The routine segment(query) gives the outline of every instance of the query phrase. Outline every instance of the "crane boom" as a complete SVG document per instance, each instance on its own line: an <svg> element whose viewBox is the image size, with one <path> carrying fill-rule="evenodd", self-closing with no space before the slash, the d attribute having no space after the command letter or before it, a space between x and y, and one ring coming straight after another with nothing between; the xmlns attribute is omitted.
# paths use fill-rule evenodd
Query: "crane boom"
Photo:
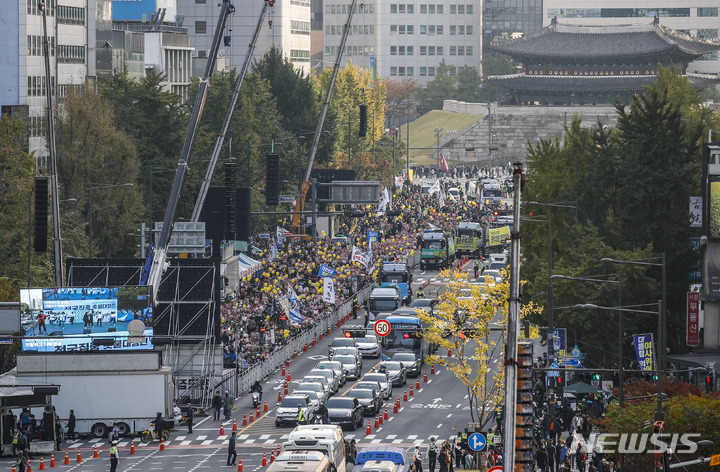
<svg viewBox="0 0 720 472"><path fill-rule="evenodd" d="M318 147L320 138L329 106L332 94L341 63L343 53L349 33L352 19L357 0L352 0L347 19L334 65L326 96L321 111L314 136L308 163L304 176L292 221L293 232L300 233L300 218L310 184L310 177Z"/></svg>
<svg viewBox="0 0 720 472"><path fill-rule="evenodd" d="M195 222L199 221L202 210L212 179L212 175L218 160L230 123L240 92L240 90L249 67L257 42L262 26L263 20L269 7L270 2L266 0L263 5L254 34L251 41L248 46L248 50L234 90L230 105L228 108L224 121L208 166L205 178L202 182L201 188L191 217L191 222Z"/></svg>
<svg viewBox="0 0 720 472"><path fill-rule="evenodd" d="M210 49L204 74L200 81L198 90L188 126L186 137L178 164L174 181L167 207L160 236L154 247L152 247L144 268L141 284L153 286L153 295L157 303L158 291L162 275L167 267L167 252L173 223L179 202L180 195L188 169L188 162L197 133L209 90L209 81L214 71L217 59L217 55L228 15L235 12L235 8L229 0L223 0L212 44Z"/></svg>

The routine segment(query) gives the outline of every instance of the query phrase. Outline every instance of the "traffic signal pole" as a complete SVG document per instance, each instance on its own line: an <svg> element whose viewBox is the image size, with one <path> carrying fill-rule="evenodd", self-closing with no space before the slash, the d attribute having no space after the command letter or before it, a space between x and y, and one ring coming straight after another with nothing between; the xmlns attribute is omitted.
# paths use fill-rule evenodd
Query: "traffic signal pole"
<svg viewBox="0 0 720 472"><path fill-rule="evenodd" d="M518 340L520 329L520 282L519 278L520 258L520 200L522 185L522 163L517 162L513 164L514 190L514 207L513 214L514 224L511 239L510 289L508 305L508 318L507 339L505 349L505 413L503 423L503 459L503 472L515 472L515 444L516 434L515 427L516 419L518 367Z"/></svg>

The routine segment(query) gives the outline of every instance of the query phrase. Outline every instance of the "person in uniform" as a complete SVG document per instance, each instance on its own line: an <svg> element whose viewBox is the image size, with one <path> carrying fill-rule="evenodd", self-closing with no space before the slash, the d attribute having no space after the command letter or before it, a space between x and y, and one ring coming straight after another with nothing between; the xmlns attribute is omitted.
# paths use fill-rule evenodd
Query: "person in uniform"
<svg viewBox="0 0 720 472"><path fill-rule="evenodd" d="M305 423L305 413L303 409L301 404L297 404L297 414L296 418L297 420L297 424L300 425Z"/></svg>
<svg viewBox="0 0 720 472"><path fill-rule="evenodd" d="M116 472L119 460L119 455L117 446L117 442L113 442L111 446L109 451L110 457L110 462L111 466L110 468L110 472Z"/></svg>
<svg viewBox="0 0 720 472"><path fill-rule="evenodd" d="M188 427L188 433L190 434L192 433L192 429L194 417L194 410L190 402L189 404L188 402L186 410L186 415Z"/></svg>
<svg viewBox="0 0 720 472"><path fill-rule="evenodd" d="M435 472L435 469L437 457L437 446L435 437L430 437L430 444L428 448L429 470L431 472Z"/></svg>

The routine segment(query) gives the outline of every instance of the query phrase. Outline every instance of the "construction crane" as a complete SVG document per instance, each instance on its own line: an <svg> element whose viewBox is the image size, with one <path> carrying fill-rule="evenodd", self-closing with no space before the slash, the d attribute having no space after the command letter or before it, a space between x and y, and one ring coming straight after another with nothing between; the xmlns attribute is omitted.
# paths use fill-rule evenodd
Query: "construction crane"
<svg viewBox="0 0 720 472"><path fill-rule="evenodd" d="M293 215L291 224L292 232L296 234L303 234L302 230L301 219L302 212L309 188L311 184L310 177L327 113L337 76L339 71L343 53L350 30L352 18L358 0L352 0L347 19L337 54L327 92L318 121L312 145L307 168L305 172L299 195Z"/></svg>
<svg viewBox="0 0 720 472"><path fill-rule="evenodd" d="M230 123L239 96L240 90L249 67L257 41L262 27L263 21L268 9L274 6L274 0L265 0L251 41L249 44L247 53L235 87L234 92L223 123L221 132L218 136L215 147L208 166L190 221L195 222L199 221L204 203L206 197L211 184L212 176L220 154Z"/></svg>
<svg viewBox="0 0 720 472"><path fill-rule="evenodd" d="M235 8L229 0L224 0L221 4L221 9L203 77L201 79L191 115L186 137L178 164L159 239L151 249L143 270L141 284L153 286L154 303L157 303L159 288L162 276L168 266L167 253L174 220L179 202L181 192L188 169L188 162L197 133L209 90L209 82L216 66L217 56L223 37L227 17L234 12Z"/></svg>

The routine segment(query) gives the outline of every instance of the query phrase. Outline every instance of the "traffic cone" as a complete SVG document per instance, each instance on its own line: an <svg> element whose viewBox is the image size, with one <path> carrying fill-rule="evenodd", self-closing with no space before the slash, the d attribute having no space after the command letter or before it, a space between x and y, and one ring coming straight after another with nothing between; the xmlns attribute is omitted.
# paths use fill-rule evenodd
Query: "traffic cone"
<svg viewBox="0 0 720 472"><path fill-rule="evenodd" d="M69 453L66 451L64 462L64 465L69 465L70 463L69 457Z"/></svg>
<svg viewBox="0 0 720 472"><path fill-rule="evenodd" d="M298 350L294 349L293 354L293 358L297 358L297 351Z"/></svg>
<svg viewBox="0 0 720 472"><path fill-rule="evenodd" d="M387 420L389 419L388 410L386 406L385 408L384 415L384 419Z"/></svg>
<svg viewBox="0 0 720 472"><path fill-rule="evenodd" d="M340 328L341 326L341 322L339 318L337 322L337 327Z"/></svg>
<svg viewBox="0 0 720 472"><path fill-rule="evenodd" d="M331 334L331 330L330 326L328 326L327 333L329 335Z"/></svg>
<svg viewBox="0 0 720 472"><path fill-rule="evenodd" d="M306 352L308 351L308 348L307 343L304 343L304 346L303 351Z"/></svg>
<svg viewBox="0 0 720 472"><path fill-rule="evenodd" d="M243 470L243 466L241 457L238 457L238 467L237 472L244 472Z"/></svg>
<svg viewBox="0 0 720 472"><path fill-rule="evenodd" d="M312 345L312 347L315 347L316 345L316 336L313 336Z"/></svg>
<svg viewBox="0 0 720 472"><path fill-rule="evenodd" d="M281 391L278 391L278 398L277 402L280 403L282 402L282 395Z"/></svg>
<svg viewBox="0 0 720 472"><path fill-rule="evenodd" d="M219 436L225 436L224 426L222 422L221 421L220 428Z"/></svg>
<svg viewBox="0 0 720 472"><path fill-rule="evenodd" d="M256 418L259 419L260 419L261 415L260 406L258 405L256 412Z"/></svg>
<svg viewBox="0 0 720 472"><path fill-rule="evenodd" d="M27 472L32 472L32 469L31 462L29 459L28 462Z"/></svg>
<svg viewBox="0 0 720 472"><path fill-rule="evenodd" d="M237 419L233 419L233 422L232 431L238 431L236 420Z"/></svg>
<svg viewBox="0 0 720 472"><path fill-rule="evenodd" d="M427 372L425 369L423 377L423 382L428 382Z"/></svg>
<svg viewBox="0 0 720 472"><path fill-rule="evenodd" d="M416 389L418 392L421 388L419 376L416 380Z"/></svg>
<svg viewBox="0 0 720 472"><path fill-rule="evenodd" d="M372 432L371 427L370 420L367 421L366 435L370 435Z"/></svg>
<svg viewBox="0 0 720 472"><path fill-rule="evenodd" d="M51 454L51 456L50 467L52 468L56 467L55 459L54 458L54 454Z"/></svg>
<svg viewBox="0 0 720 472"><path fill-rule="evenodd" d="M288 394L288 383L286 380L284 383L283 390L283 394L286 395Z"/></svg>
<svg viewBox="0 0 720 472"><path fill-rule="evenodd" d="M15 465L13 465L12 470L12 472L17 472Z"/></svg>
<svg viewBox="0 0 720 472"><path fill-rule="evenodd" d="M244 412L243 416L243 420L242 424L243 426L247 426L248 424L247 420L247 416ZM279 395L278 402L281 402L280 392Z"/></svg>
<svg viewBox="0 0 720 472"><path fill-rule="evenodd" d="M262 466L266 467L268 464L266 454L267 453L263 452Z"/></svg>
<svg viewBox="0 0 720 472"><path fill-rule="evenodd" d="M249 423L253 423L254 421L254 417L253 412L251 409L249 419Z"/></svg>
<svg viewBox="0 0 720 472"><path fill-rule="evenodd" d="M45 458L41 456L40 465L39 470L45 470L44 459Z"/></svg>
<svg viewBox="0 0 720 472"><path fill-rule="evenodd" d="M286 369L284 364L282 368L282 372L281 374L282 376L286 376Z"/></svg>
<svg viewBox="0 0 720 472"><path fill-rule="evenodd" d="M435 363L431 364L431 375L434 375L435 373L435 369L434 364Z"/></svg>
<svg viewBox="0 0 720 472"><path fill-rule="evenodd" d="M448 349L447 357L452 357L452 353L450 349Z"/></svg>
<svg viewBox="0 0 720 472"><path fill-rule="evenodd" d="M131 441L130 455L135 455L136 453L134 443L134 441Z"/></svg>
<svg viewBox="0 0 720 472"><path fill-rule="evenodd" d="M379 425L383 425L384 423L383 417L382 413L378 416L379 424Z"/></svg>
<svg viewBox="0 0 720 472"><path fill-rule="evenodd" d="M287 371L286 381L289 383L291 382L291 375L289 371Z"/></svg>
<svg viewBox="0 0 720 472"><path fill-rule="evenodd" d="M272 464L275 460L274 449L271 449L270 463Z"/></svg>
<svg viewBox="0 0 720 472"><path fill-rule="evenodd" d="M323 334L321 331L319 334L319 340L322 341L323 339Z"/></svg>
<svg viewBox="0 0 720 472"><path fill-rule="evenodd" d="M290 365L290 358L288 357L286 357L286 360L285 365L289 367Z"/></svg>
<svg viewBox="0 0 720 472"><path fill-rule="evenodd" d="M413 387L414 386L410 385L409 394L410 397L414 396L414 392Z"/></svg>
<svg viewBox="0 0 720 472"><path fill-rule="evenodd" d="M378 429L379 427L379 419L376 415L375 420L375 429Z"/></svg>
<svg viewBox="0 0 720 472"><path fill-rule="evenodd" d="M267 401L264 402L264 406L263 410L264 412L268 412L269 410L267 403Z"/></svg>
<svg viewBox="0 0 720 472"><path fill-rule="evenodd" d="M165 447L164 440L161 436L160 448L158 449L161 451L165 451Z"/></svg>
<svg viewBox="0 0 720 472"><path fill-rule="evenodd" d="M399 399L398 397L398 402L395 402L393 408L393 412L394 414L398 413L399 409L398 405Z"/></svg>
<svg viewBox="0 0 720 472"><path fill-rule="evenodd" d="M97 445L94 446L93 458L99 458L99 454L98 452ZM41 459L42 461L42 458Z"/></svg>
<svg viewBox="0 0 720 472"><path fill-rule="evenodd" d="M403 401L407 402L408 400L408 394L407 389L405 389L403 399Z"/></svg>
<svg viewBox="0 0 720 472"><path fill-rule="evenodd" d="M78 449L76 462L78 463L82 463L82 460L81 451Z"/></svg>

